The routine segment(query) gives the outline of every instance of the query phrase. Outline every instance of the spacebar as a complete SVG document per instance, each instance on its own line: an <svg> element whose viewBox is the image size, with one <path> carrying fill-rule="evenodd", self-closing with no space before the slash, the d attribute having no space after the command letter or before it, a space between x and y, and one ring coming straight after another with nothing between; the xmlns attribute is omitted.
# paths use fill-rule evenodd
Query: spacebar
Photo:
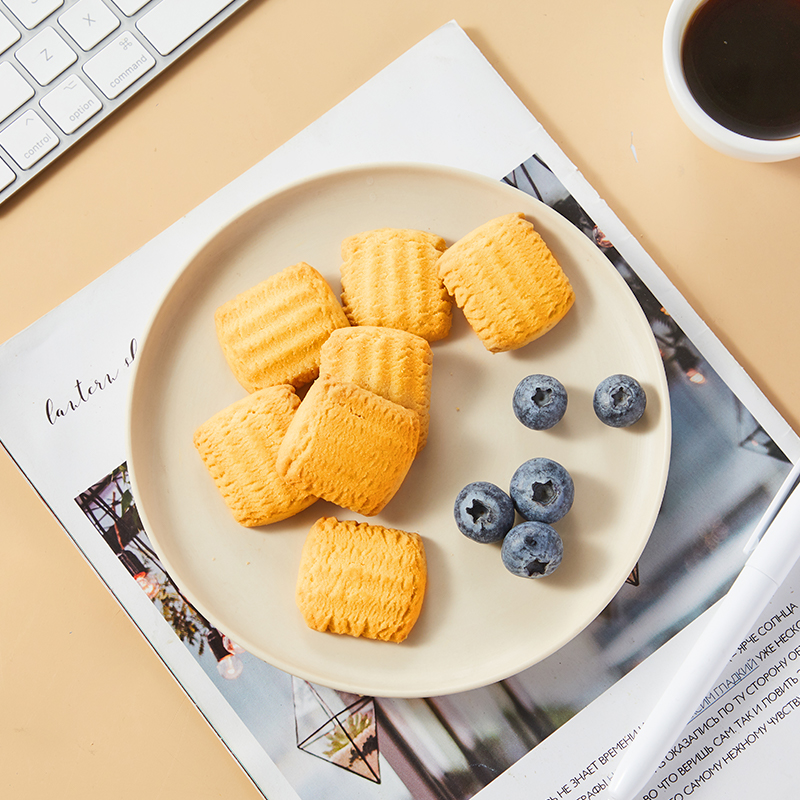
<svg viewBox="0 0 800 800"><path fill-rule="evenodd" d="M159 53L166 56L234 0L162 0L154 9L144 15L136 24L140 31Z"/></svg>

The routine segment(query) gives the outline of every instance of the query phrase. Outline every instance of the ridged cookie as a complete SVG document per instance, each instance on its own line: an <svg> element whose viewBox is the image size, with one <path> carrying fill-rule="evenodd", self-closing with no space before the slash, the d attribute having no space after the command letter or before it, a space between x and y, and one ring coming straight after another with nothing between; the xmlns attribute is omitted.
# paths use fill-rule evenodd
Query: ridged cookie
<svg viewBox="0 0 800 800"><path fill-rule="evenodd" d="M382 228L353 235L343 241L341 248L343 262L341 266L342 301L345 312L351 324L388 327L404 330L433 342L446 337L450 330L452 318L452 302L439 276L436 265L447 244L441 237L422 231L406 229Z"/></svg>
<svg viewBox="0 0 800 800"><path fill-rule="evenodd" d="M245 397L222 410L198 427L194 435L194 443L213 480L237 522L248 527L264 525L288 518L309 506L316 500L314 496L285 482L277 474L275 463L279 446L300 403L292 387L284 385L263 389Z"/></svg>
<svg viewBox="0 0 800 800"><path fill-rule="evenodd" d="M473 329L490 353L518 349L547 332L559 322L571 307L575 298L573 289L556 259L531 223L527 221L522 213L512 213L493 219L474 230L447 249L438 262L438 269L445 285Z"/></svg>
<svg viewBox="0 0 800 800"><path fill-rule="evenodd" d="M429 426L432 365L432 351L428 342L420 336L392 328L369 326L356 326L335 330L321 348L320 377L329 377L358 385L415 412L418 416L420 424L418 451L422 449L427 441Z"/></svg>
<svg viewBox="0 0 800 800"><path fill-rule="evenodd" d="M394 495L402 483L415 456L419 433L419 420L415 413L355 384L336 381L330 378L319 378L310 388L288 429L279 449L276 464L279 475L300 490L367 516L377 514Z"/></svg>
<svg viewBox="0 0 800 800"><path fill-rule="evenodd" d="M319 520L312 526L303 547L296 591L296 601L308 626L315 630L395 642L405 640L418 619L423 603L427 578L426 558L422 538L417 534L370 524L325 517Z"/></svg>
<svg viewBox="0 0 800 800"><path fill-rule="evenodd" d="M235 297L217 309L215 316L217 335L227 361L238 381L249 392L272 385L286 383L299 387L313 380L318 375L320 347L332 331L350 325L337 298L321 274L305 262L300 262L279 272Z"/></svg>

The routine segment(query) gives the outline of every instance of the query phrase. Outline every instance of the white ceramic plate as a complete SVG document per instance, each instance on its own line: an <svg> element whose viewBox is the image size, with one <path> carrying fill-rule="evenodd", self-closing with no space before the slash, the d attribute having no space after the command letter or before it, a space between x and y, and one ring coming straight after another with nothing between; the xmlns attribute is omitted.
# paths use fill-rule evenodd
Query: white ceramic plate
<svg viewBox="0 0 800 800"><path fill-rule="evenodd" d="M216 232L189 262L163 300L140 347L130 400L129 462L137 505L147 532L172 579L207 619L253 654L290 673L338 689L375 696L433 696L469 689L508 677L558 650L594 619L616 593L636 563L655 522L668 472L671 425L665 373L651 331L635 298L612 265L584 235L550 208L501 182L452 169L400 164L352 168L305 180L268 197ZM435 344L430 437L399 492L373 522L422 534L429 567L427 596L418 623L404 644L384 643L308 630L293 600L296 576L303 539L314 520L323 515L360 519L357 515L320 501L292 520L253 530L234 523L191 442L195 426L244 394L222 358L212 318L218 305L273 273L304 259L319 270L339 294L340 241L349 234L380 227L430 229L451 243L490 218L512 211L523 211L550 245L576 290L576 304L554 330L518 351L491 356L482 346L456 308L451 336ZM459 534L451 514L456 495L469 481L488 480L506 489L516 467L533 456L553 457L571 471L577 495L571 513L555 525L564 540L565 557L558 571L546 579L529 580L513 576L501 564L499 545L478 545ZM566 386L570 400L565 418L549 432L524 429L512 414L511 399L516 383L532 372L552 374ZM593 388L606 376L620 371L636 377L646 389L649 401L644 417L630 429L608 429L592 413Z"/></svg>

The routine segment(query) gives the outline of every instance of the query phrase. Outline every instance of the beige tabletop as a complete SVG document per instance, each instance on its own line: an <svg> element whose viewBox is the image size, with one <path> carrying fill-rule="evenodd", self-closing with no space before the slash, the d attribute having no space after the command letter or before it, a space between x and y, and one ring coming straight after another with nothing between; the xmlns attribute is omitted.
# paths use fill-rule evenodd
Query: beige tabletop
<svg viewBox="0 0 800 800"><path fill-rule="evenodd" d="M402 4L361 0L256 0L235 16L0 209L0 341L7 340L141 246L302 129L439 26L454 18L795 429L800 423L800 336L794 330L800 285L796 239L800 161L758 165L734 161L702 145L680 122L668 99L661 71L660 38L670 0L492 0L408 0ZM255 798L260 796L5 453L0 458L0 521L4 553L0 632L0 796L4 798Z"/></svg>

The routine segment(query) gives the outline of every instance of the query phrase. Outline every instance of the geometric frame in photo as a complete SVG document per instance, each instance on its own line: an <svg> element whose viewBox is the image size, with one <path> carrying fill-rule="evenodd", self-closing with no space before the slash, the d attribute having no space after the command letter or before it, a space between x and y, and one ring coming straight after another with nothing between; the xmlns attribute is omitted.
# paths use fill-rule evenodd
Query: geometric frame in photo
<svg viewBox="0 0 800 800"><path fill-rule="evenodd" d="M378 733L374 701L371 697L342 694L292 676L292 686L297 746L301 750L378 784L380 780Z"/></svg>

